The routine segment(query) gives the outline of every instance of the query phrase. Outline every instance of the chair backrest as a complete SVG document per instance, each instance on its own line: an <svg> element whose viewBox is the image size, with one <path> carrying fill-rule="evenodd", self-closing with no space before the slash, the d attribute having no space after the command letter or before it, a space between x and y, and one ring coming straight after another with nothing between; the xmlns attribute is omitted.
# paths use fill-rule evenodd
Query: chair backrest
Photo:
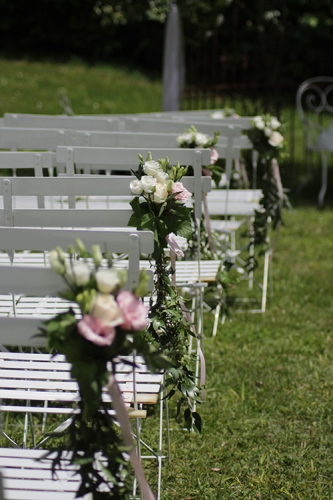
<svg viewBox="0 0 333 500"><path fill-rule="evenodd" d="M26 114L21 114L5 113L4 118L4 127L11 127L46 128L61 129L84 130L119 130L120 122L119 118L106 117L100 116L101 117L79 116L56 116L48 115Z"/></svg>
<svg viewBox="0 0 333 500"><path fill-rule="evenodd" d="M296 94L296 104L298 112L304 128L306 144L307 149L318 151L327 150L333 150L333 77L323 76L319 76L305 80L298 88Z"/></svg>
<svg viewBox="0 0 333 500"><path fill-rule="evenodd" d="M57 146L62 145L71 144L71 142L66 142L66 140L70 131L62 129L34 128L4 127L0 127L0 149L14 151L21 150L30 151L28 150L37 151L55 151Z"/></svg>
<svg viewBox="0 0 333 500"><path fill-rule="evenodd" d="M0 152L0 169L10 169L15 177L17 170L33 170L35 176L43 176L43 169L48 169L49 174L53 174L53 168L57 166L60 170L62 168L56 164L56 158L54 153L48 152ZM37 193L38 207L42 208L45 207L45 198Z"/></svg>
<svg viewBox="0 0 333 500"><path fill-rule="evenodd" d="M219 130L221 137L231 137L235 138L241 135L242 127L235 124L219 124L218 126L213 122L200 122L196 123L191 121L190 119L184 120L161 119L145 117L127 117L123 118L125 130L136 132L144 132L175 133L180 134L193 125L196 126L198 125L203 133L209 134L213 135L215 131Z"/></svg>
<svg viewBox="0 0 333 500"><path fill-rule="evenodd" d="M192 121L199 124L199 122L212 123L218 125L233 125L240 126L244 130L251 128L251 117L247 116L243 116L239 117L233 116L223 117L221 111L221 117L218 117L218 110L202 110L200 111L186 111L154 113L143 115L140 114L139 116L161 120L186 121Z"/></svg>
<svg viewBox="0 0 333 500"><path fill-rule="evenodd" d="M89 229L56 228L16 227L0 227L0 243L1 249L10 252L15 250L44 251L49 251L55 248L59 245L65 249L71 244L75 243L76 238L81 239L89 251L94 244L99 244L103 253L112 252L121 254L125 252L128 256L128 287L131 288L137 284L139 276L139 262L142 254L149 255L153 253L154 247L154 243L153 236L151 231L139 231L132 227L107 228L107 230Z"/></svg>
<svg viewBox="0 0 333 500"><path fill-rule="evenodd" d="M139 280L140 258L141 253L152 253L154 248L153 232L147 231L138 231L133 228L108 229L108 231L68 229L22 228L16 228L0 227L0 242L6 249L25 249L41 251L52 250L59 245L65 250L71 244L75 243L76 238L81 239L88 251L92 249L92 245L99 244L103 253L111 252L121 253L126 252L128 256L128 277L127 286L130 290L137 285ZM56 274L49 268L41 266L19 266L1 265L0 270L0 294L25 294L30 296L51 297L57 296L59 292L64 289L64 282L60 276ZM11 329L11 321L19 318L0 317L0 344L5 345L37 345L41 341L31 337L38 332L37 324L32 315L15 325L15 320Z"/></svg>
<svg viewBox="0 0 333 500"><path fill-rule="evenodd" d="M138 154L139 152L145 159L150 152L155 160L168 156L171 164L177 164L178 161L181 165L193 166L194 174L194 197L195 203L194 208L196 218L201 219L202 181L202 166L210 164L210 150L205 149L201 150L187 149L177 148L173 149L155 148L125 148L100 148L78 147L57 147L57 159L61 164L66 163L67 174L71 175L74 171L75 165L87 165L89 172L92 165L111 171L116 169L123 170L136 169L139 163Z"/></svg>
<svg viewBox="0 0 333 500"><path fill-rule="evenodd" d="M262 196L262 190L258 189L255 190L251 189L248 190L244 189L233 189L229 190L221 189L213 190L207 195L207 200L208 210L210 215L217 215L224 216L228 215L253 216L256 210L260 210L260 200Z"/></svg>

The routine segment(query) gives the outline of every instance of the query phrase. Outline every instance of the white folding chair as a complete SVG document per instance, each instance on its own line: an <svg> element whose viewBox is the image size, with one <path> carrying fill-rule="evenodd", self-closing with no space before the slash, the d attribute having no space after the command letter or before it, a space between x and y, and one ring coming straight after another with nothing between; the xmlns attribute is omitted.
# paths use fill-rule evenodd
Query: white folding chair
<svg viewBox="0 0 333 500"><path fill-rule="evenodd" d="M62 357L50 359L50 355L23 353L0 353L1 397L9 402L1 407L4 411L31 413L57 413L65 415L73 412L73 405L78 399L78 389L75 381L69 379L69 366ZM30 267L0 266L0 292L23 293L39 297L56 296L63 286L63 280L51 270L43 267L37 268ZM134 359L139 368L133 373L126 364L120 363L116 376L127 404L155 404L161 387L162 375L150 375L140 360ZM0 316L1 342L8 346L15 344L25 346L44 346L44 339L35 336L44 319L50 317L50 313L45 315L36 313L20 317ZM40 244L45 243L44 239L48 234L57 232L57 241L69 242L69 235L63 230L47 230L43 229L38 231ZM127 231L129 241L136 235L150 241L150 252L153 245L153 235L149 232ZM5 492L12 488L16 490L19 486L12 483L17 477L17 471L12 475L5 471ZM119 238L124 242L124 232L118 230L111 232L107 239L114 247ZM24 468L22 458L28 459L31 455L31 450L19 450L12 454ZM131 418L145 418L145 411L140 411L135 407L129 410ZM0 232L9 232L20 232L22 228L0 228ZM159 492L160 486L161 449L156 454L159 460ZM139 264L139 254L135 252L130 255ZM7 450L0 449L0 456L7 457ZM48 401L50 405L37 405L37 401L43 402ZM91 243L91 237L82 241L86 244ZM47 470L41 476L43 480L47 477ZM27 406L22 405L22 401L30 402ZM105 393L105 400L109 401L108 393ZM56 492L59 484L53 486ZM67 427L65 422L60 428ZM56 407L52 406L52 402L56 402ZM38 487L43 490L41 482ZM136 434L139 443L140 435ZM35 231L35 241L38 239ZM0 465L4 463L0 458ZM22 472L25 478L26 471ZM59 409L59 404L64 406ZM30 487L36 487L31 483Z"/></svg>

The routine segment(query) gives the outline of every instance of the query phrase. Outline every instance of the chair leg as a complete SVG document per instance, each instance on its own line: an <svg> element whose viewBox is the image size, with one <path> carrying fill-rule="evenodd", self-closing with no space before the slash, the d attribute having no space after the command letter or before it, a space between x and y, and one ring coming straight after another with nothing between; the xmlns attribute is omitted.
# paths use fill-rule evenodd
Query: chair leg
<svg viewBox="0 0 333 500"><path fill-rule="evenodd" d="M321 178L321 188L318 197L318 205L319 207L323 207L325 194L326 194L327 186L327 154L323 152L321 154L322 163Z"/></svg>

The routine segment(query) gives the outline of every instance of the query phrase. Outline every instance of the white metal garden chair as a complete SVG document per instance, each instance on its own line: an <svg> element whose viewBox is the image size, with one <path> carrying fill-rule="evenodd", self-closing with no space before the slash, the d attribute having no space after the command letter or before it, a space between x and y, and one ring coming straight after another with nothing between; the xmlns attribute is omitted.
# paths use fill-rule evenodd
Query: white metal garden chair
<svg viewBox="0 0 333 500"><path fill-rule="evenodd" d="M319 76L305 80L298 88L296 94L296 105L303 126L305 137L305 148L309 151L318 152L321 156L321 188L318 197L318 205L322 208L327 188L327 156L333 152L333 77L327 76Z"/></svg>

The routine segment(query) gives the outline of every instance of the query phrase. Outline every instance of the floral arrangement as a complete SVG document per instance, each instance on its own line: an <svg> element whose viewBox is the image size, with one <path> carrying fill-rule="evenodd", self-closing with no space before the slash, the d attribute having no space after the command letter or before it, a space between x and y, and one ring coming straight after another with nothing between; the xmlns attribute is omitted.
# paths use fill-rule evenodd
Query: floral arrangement
<svg viewBox="0 0 333 500"><path fill-rule="evenodd" d="M170 389L167 397L171 397L176 393L180 394L179 409L184 403L186 407L184 413L185 421L188 429L196 428L201 431L201 419L196 409L196 405L200 400L200 387L193 368L197 358L188 353L188 341L190 335L194 335L193 326L186 313L184 302L177 289L172 282L172 278L174 271L170 263L169 253L165 251L169 245L176 254L183 255L174 240L174 235L179 235L188 239L194 236L191 221L192 208L186 207L186 202L190 199L191 195L182 184L181 179L187 172L187 168L179 165L170 166L168 158L155 161L149 154L145 162L140 154L138 170L133 172L136 178L130 182L130 190L137 195L131 202L133 213L128 224L140 229L153 230L155 236L154 265L155 286L150 305L148 331L170 361L172 365L166 372L166 387Z"/></svg>
<svg viewBox="0 0 333 500"><path fill-rule="evenodd" d="M281 132L282 128L282 125L276 117L269 114L254 116L251 121L253 127L248 130L248 136L252 143L255 150L257 150L260 156L265 159L269 160L273 158L278 158L283 155L286 144L285 140Z"/></svg>
<svg viewBox="0 0 333 500"><path fill-rule="evenodd" d="M186 202L191 198L192 194L185 188L180 180L187 172L187 167L181 167L180 165L170 166L168 158L156 161L149 154L145 162L140 154L139 157L140 162L138 170L132 173L137 177L129 183L132 194L139 195L130 202L133 209L133 214L128 224L137 227L137 229L144 229L153 231L156 244L153 258L157 259L165 248L169 245L170 235L175 234L188 238L192 235L191 219L190 214L192 209L185 206ZM143 197L143 201L140 200L139 196Z"/></svg>
<svg viewBox="0 0 333 500"><path fill-rule="evenodd" d="M192 126L182 134L177 137L177 141L180 147L187 148L212 148L217 142L219 136L219 132L215 132L213 139L207 135L197 131L196 126Z"/></svg>
<svg viewBox="0 0 333 500"><path fill-rule="evenodd" d="M203 167L202 170L203 175L211 176L218 185L221 179L222 172L220 167L215 165L219 157L218 152L214 148L218 140L219 135L219 131L216 131L213 138L207 135L197 131L196 126L192 126L182 134L177 137L177 141L179 146L183 148L205 148L203 149L210 148L211 150L211 165Z"/></svg>
<svg viewBox="0 0 333 500"><path fill-rule="evenodd" d="M238 116L232 108L226 107L226 108L219 110L212 111L212 112L210 115L211 118L216 120L221 119L223 119L229 117L236 117Z"/></svg>
<svg viewBox="0 0 333 500"><path fill-rule="evenodd" d="M263 182L263 196L260 201L261 209L256 212L253 227L253 241L259 249L259 253L263 253L261 247L267 248L270 244L269 229L271 224L273 230L278 229L283 222L282 211L284 207L290 208L290 203L287 196L284 191L281 181L278 160L286 158L287 154L285 151L286 143L284 136L282 135L283 125L276 117L269 114L255 116L252 120L252 128L248 130L248 135L252 143L255 150L258 151L264 169L262 178ZM256 261L251 258L249 260L249 269L256 267Z"/></svg>
<svg viewBox="0 0 333 500"><path fill-rule="evenodd" d="M109 405L102 398L103 387L107 386L117 414L116 401L117 383L114 376L119 357L135 352L143 357L151 370L155 371L167 366L167 362L157 350L153 350L144 333L147 326L148 309L141 300L146 293L148 278L147 273L141 273L139 282L135 290L126 290L127 271L114 269L109 255L107 265L98 245L94 246L91 255L87 252L82 242L77 240L77 251L72 245L65 254L60 247L50 253L50 264L52 269L63 277L66 289L58 295L76 305L46 321L41 333L46 339L48 349L64 354L71 367L71 376L77 380L81 397L78 406L79 411L72 414L70 426L62 437L62 445L52 450L57 452L52 464L53 473L61 461L64 448L72 453L72 463L78 465L81 478L81 483L77 492L78 498L90 492L94 500L105 498L121 500L129 500L130 491L127 477L130 469L129 458L134 450L126 444L126 439L122 438L115 423L116 416L109 412Z"/></svg>

